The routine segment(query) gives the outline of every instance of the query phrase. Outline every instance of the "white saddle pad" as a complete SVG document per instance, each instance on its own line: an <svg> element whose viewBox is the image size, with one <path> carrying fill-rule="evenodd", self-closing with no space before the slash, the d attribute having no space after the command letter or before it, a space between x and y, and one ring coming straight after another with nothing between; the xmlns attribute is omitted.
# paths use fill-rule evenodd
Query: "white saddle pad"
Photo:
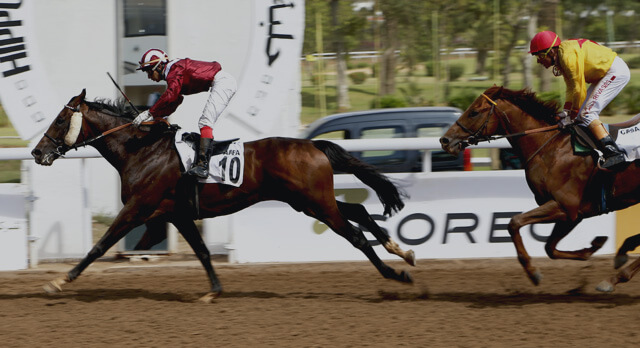
<svg viewBox="0 0 640 348"><path fill-rule="evenodd" d="M617 137L616 142L621 150L625 151L625 157L628 162L631 162L639 158L640 158L640 126L632 126L627 128L619 129Z"/></svg>
<svg viewBox="0 0 640 348"><path fill-rule="evenodd" d="M227 149L221 153L213 155L210 160L209 167L209 177L205 179L197 179L202 183L216 183L230 185L238 188L243 183L244 164L244 142L236 141L231 143ZM195 152L190 142L182 141L182 132L176 132L175 141L176 146L183 165L187 171L195 160Z"/></svg>

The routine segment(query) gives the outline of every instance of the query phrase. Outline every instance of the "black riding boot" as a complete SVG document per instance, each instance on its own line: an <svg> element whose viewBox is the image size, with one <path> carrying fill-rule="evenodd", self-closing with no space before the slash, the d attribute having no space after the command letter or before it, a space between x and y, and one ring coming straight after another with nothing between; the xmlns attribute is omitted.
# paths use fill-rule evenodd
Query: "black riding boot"
<svg viewBox="0 0 640 348"><path fill-rule="evenodd" d="M208 178L209 161L212 154L211 144L214 139L208 138L202 138L201 136L200 141L199 150L196 162L192 166L187 172L188 175L192 175L196 176L200 178Z"/></svg>
<svg viewBox="0 0 640 348"><path fill-rule="evenodd" d="M617 145L613 140L610 135L608 135L601 139L600 138L600 143L604 158L604 161L601 166L608 169L625 162L625 157L623 152L619 149Z"/></svg>

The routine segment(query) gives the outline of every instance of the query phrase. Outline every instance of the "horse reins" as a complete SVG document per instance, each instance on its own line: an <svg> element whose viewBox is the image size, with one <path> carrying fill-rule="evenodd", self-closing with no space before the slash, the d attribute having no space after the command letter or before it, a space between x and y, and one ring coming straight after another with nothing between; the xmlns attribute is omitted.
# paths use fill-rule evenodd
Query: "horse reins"
<svg viewBox="0 0 640 348"><path fill-rule="evenodd" d="M506 120L510 123L508 116L505 112L498 107L497 103L484 93L480 94L491 104L490 110L487 114L486 119L477 131L473 132L463 125L457 119L456 124L466 132L470 134L467 140L463 140L462 143L463 148L472 145L477 145L479 142L484 141L490 142L491 141L500 139L546 132L559 129L559 125L554 125L528 130L522 132L496 136L490 136L482 135L481 133L487 126L489 122L490 116L498 110L503 114ZM551 137L536 150L527 160L524 165L526 167L529 162L548 144L560 134L560 131Z"/></svg>
<svg viewBox="0 0 640 348"><path fill-rule="evenodd" d="M70 146L59 140L54 138L46 133L43 135L52 141L57 147L54 152L61 157L67 152L71 149L78 149L76 148L87 146L105 136L123 129L133 124L130 122L125 124L118 126L103 132L99 135L89 139L85 140L80 143L74 143L74 145ZM156 123L161 122L169 124L169 123L165 118L160 121L152 121L142 122L141 125L152 125ZM74 112L82 113L78 107L73 107L68 105L64 105L64 107ZM83 126L87 123L84 119L84 114L82 114L82 124ZM83 138L86 138L82 130Z"/></svg>

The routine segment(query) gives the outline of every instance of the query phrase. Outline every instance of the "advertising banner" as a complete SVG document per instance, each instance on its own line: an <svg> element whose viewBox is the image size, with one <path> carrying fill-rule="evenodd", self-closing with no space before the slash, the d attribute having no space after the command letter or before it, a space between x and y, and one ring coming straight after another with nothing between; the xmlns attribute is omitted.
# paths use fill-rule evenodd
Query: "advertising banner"
<svg viewBox="0 0 640 348"><path fill-rule="evenodd" d="M343 201L363 204L378 223L404 250L413 249L419 259L515 257L516 253L507 230L507 224L512 216L537 207L532 194L529 190L522 171L501 171L489 172L466 172L393 174L393 178L398 179L410 196L404 209L393 217L384 217L380 215L383 209L374 192L350 175L336 175L336 199ZM281 262L366 260L365 256L348 242L321 223L294 210L286 204L275 202L265 202L233 215L235 257L237 262ZM598 254L614 253L615 243L615 214L608 214L584 220L559 245L559 250L576 250L588 247L596 236L610 237ZM520 231L526 248L532 257L546 256L544 244L554 225L549 224L524 226ZM397 256L388 254L380 245L374 247L381 259L398 260ZM377 244L372 235L366 232L367 238Z"/></svg>
<svg viewBox="0 0 640 348"><path fill-rule="evenodd" d="M253 130L258 134L268 133L277 125L278 115L288 103L289 92L298 86L293 80L300 78L298 69L302 52L302 42L304 38L304 22L305 18L304 1L300 0L280 1L273 1L255 0L252 15L253 21L250 48L247 55L248 59L238 83L240 87L228 109L229 115L235 118L248 128Z"/></svg>
<svg viewBox="0 0 640 348"><path fill-rule="evenodd" d="M42 134L42 130L48 126L53 116L50 112L53 104L51 88L39 62L39 56L36 50L35 37L33 30L35 23L31 7L34 6L33 1L8 1L0 3L0 100L12 124L22 139L27 140Z"/></svg>

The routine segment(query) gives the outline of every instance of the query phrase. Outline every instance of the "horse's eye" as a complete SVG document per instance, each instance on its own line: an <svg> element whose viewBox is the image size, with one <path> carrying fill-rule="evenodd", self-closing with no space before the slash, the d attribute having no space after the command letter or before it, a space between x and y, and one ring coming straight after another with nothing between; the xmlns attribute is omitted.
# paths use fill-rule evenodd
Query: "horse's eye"
<svg viewBox="0 0 640 348"><path fill-rule="evenodd" d="M66 120L62 117L58 117L56 120L56 124L58 125L62 125L65 121Z"/></svg>
<svg viewBox="0 0 640 348"><path fill-rule="evenodd" d="M469 113L469 117L474 118L472 117L477 117L480 113L478 111L474 110L473 110Z"/></svg>

